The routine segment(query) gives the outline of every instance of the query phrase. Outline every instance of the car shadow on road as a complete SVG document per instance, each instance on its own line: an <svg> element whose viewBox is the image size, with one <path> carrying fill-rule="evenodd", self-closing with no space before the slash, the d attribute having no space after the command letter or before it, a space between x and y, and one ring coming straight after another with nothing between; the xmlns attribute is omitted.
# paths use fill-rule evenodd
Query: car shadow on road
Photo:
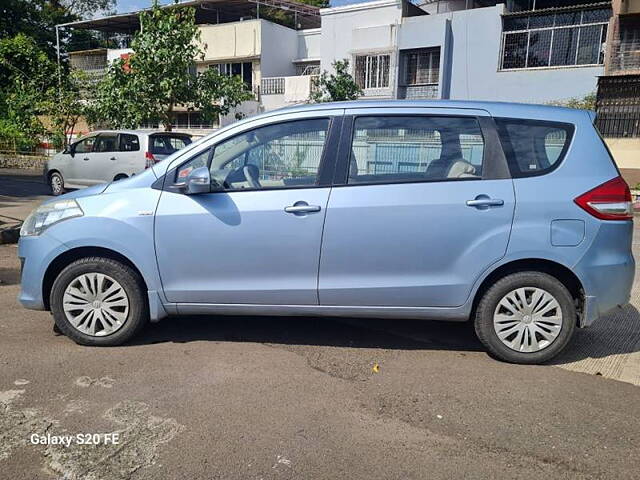
<svg viewBox="0 0 640 480"><path fill-rule="evenodd" d="M408 320L352 319L341 319L326 317L261 317L239 316L190 316L165 319L157 324L153 324L134 340L129 345L140 345L170 342L183 343L198 341L263 343L270 344L324 346L352 348L371 348L409 350L432 350L483 351L482 346L476 338L470 323L460 323Z"/></svg>
<svg viewBox="0 0 640 480"><path fill-rule="evenodd" d="M373 348L407 350L485 351L477 339L471 322L462 323L414 320L314 317L200 316L171 317L149 327L129 345L142 345L172 342L185 343L197 341L262 343L271 344L325 346L352 348ZM627 354L640 350L640 312L630 304L600 319L587 329L578 329L566 350L548 364L555 365L564 365L588 359L595 359Z"/></svg>

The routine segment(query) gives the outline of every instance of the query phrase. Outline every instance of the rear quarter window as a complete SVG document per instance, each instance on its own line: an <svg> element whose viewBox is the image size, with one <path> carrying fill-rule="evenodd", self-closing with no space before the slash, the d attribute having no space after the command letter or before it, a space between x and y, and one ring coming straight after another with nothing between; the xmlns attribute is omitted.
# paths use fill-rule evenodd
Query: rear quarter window
<svg viewBox="0 0 640 480"><path fill-rule="evenodd" d="M544 121L502 118L495 118L501 143L508 162L511 175L515 178L540 175L548 173L558 167L564 158L572 139L574 131L574 126L570 124Z"/></svg>

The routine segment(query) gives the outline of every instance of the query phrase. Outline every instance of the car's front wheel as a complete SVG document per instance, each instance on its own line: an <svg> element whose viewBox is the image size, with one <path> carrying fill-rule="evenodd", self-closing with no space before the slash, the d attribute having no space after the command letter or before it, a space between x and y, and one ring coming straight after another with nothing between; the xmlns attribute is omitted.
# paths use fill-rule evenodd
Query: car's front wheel
<svg viewBox="0 0 640 480"><path fill-rule="evenodd" d="M577 315L573 298L563 283L551 275L541 272L529 271L510 274L500 279L485 292L476 309L475 328L478 338L495 357L508 362L526 364L538 364L550 360L563 350L571 338L577 322Z"/></svg>
<svg viewBox="0 0 640 480"><path fill-rule="evenodd" d="M138 333L148 320L148 309L142 280L137 272L127 265L112 259L100 257L81 258L62 270L54 282L50 298L51 309L56 325L67 336L79 344L97 346L112 346L122 344Z"/></svg>

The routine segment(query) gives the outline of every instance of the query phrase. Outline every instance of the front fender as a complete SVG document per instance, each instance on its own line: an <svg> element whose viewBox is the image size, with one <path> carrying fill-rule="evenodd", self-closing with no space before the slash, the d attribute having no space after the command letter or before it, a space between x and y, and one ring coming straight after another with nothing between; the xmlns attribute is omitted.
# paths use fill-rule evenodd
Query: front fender
<svg viewBox="0 0 640 480"><path fill-rule="evenodd" d="M143 188L80 198L76 199L84 212L84 216L65 221L50 227L50 234L64 244L67 249L86 247L102 248L114 251L126 257L140 272L149 290L162 293L162 287L156 260L154 241L154 216L160 192L149 188Z"/></svg>

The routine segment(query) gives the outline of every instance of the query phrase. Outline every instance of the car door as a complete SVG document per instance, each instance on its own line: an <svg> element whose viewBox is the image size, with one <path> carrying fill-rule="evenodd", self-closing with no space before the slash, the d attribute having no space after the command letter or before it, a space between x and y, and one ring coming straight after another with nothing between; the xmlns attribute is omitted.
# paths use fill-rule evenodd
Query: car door
<svg viewBox="0 0 640 480"><path fill-rule="evenodd" d="M347 109L339 168L328 206L324 230L319 277L319 297L321 305L429 307L452 307L464 304L475 281L485 269L505 255L514 211L514 190L491 119L486 111L462 109L388 109Z"/></svg>
<svg viewBox="0 0 640 480"><path fill-rule="evenodd" d="M231 304L318 305L317 283L321 236L333 169L340 119L334 110L314 116L281 115L279 122L272 120L216 141L213 145L196 148L192 158L169 171L156 213L155 226L155 241L157 258L164 291L168 301L180 304ZM223 187L221 191L196 195L185 195L179 188L191 170L209 164L212 179Z"/></svg>
<svg viewBox="0 0 640 480"><path fill-rule="evenodd" d="M97 137L96 135L91 135L80 140L72 145L72 160L69 164L68 184L76 186L86 186L94 184L90 181L91 171L91 163L94 147Z"/></svg>
<svg viewBox="0 0 640 480"><path fill-rule="evenodd" d="M118 149L118 134L114 132L99 133L88 164L88 182L92 185L113 181L116 175L123 172L119 172L118 158L119 154Z"/></svg>

